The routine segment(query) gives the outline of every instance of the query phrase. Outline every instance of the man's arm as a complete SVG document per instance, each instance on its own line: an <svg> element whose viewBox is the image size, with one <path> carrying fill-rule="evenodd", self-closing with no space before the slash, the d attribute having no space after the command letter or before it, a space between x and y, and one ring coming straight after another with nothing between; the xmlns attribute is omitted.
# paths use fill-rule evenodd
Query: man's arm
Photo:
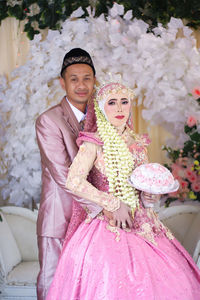
<svg viewBox="0 0 200 300"><path fill-rule="evenodd" d="M67 192L65 184L68 173L68 169L71 164L70 158L66 148L63 141L62 135L59 128L57 126L52 120L45 115L43 115L37 119L36 124L36 133L38 144L40 151L41 157L45 165L49 170L50 174L58 185Z"/></svg>
<svg viewBox="0 0 200 300"><path fill-rule="evenodd" d="M65 145L63 139L61 131L58 127L49 117L44 114L36 120L36 134L41 156L44 163L48 169L51 175L55 181L66 193L71 193L66 187L66 182L70 165L71 165L71 161ZM102 208L93 203L89 203L84 199L80 197L74 197L76 201L78 201L82 205L90 206L89 210L96 213L91 213L91 216L94 217L102 210ZM71 138L69 133L69 139L68 137L69 143Z"/></svg>

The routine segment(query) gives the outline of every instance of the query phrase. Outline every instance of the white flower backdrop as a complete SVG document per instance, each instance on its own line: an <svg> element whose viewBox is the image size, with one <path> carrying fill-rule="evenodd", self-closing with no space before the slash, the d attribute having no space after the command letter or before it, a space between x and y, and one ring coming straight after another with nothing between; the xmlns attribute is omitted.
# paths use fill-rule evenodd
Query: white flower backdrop
<svg viewBox="0 0 200 300"><path fill-rule="evenodd" d="M200 113L198 105L188 94L195 86L199 86L200 80L200 52L196 47L196 41L188 27L184 26L181 20L172 18L166 29L160 25L154 29L154 34L148 32L148 24L140 20L132 19L132 12L128 11L124 16L124 9L122 5L115 4L106 19L104 15L94 19L89 7L89 17L82 19L76 19L84 14L81 8L74 12L70 18L64 22L62 32L49 30L46 40L42 40L41 35L37 35L31 43L29 58L25 65L14 70L11 81L7 83L5 78L1 76L0 97L0 118L2 125L1 132L2 156L2 172L5 163L7 167L7 178L0 180L2 195L4 199L10 196L10 202L18 205L31 204L33 198L37 203L39 199L41 180L40 159L35 137L34 124L37 116L49 107L58 102L63 95L59 83L58 78L63 57L67 51L74 47L80 47L85 49L92 55L96 70L99 78L108 79L108 72L116 75L121 74L124 83L135 89L139 104L143 102L144 108L142 116L153 124L160 124L174 135L173 144L181 145L184 141L183 125L189 115L193 115L200 120ZM183 37L177 37L181 30Z"/></svg>

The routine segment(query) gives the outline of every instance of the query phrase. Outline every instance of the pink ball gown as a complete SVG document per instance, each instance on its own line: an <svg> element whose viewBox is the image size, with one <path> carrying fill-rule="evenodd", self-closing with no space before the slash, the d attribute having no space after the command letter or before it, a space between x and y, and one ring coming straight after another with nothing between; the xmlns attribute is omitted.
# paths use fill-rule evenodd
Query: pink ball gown
<svg viewBox="0 0 200 300"><path fill-rule="evenodd" d="M114 227L110 226L108 220L101 213L95 219L89 219L78 203L74 202L74 207L73 214L68 232L59 262L46 300L164 300L196 300L200 299L200 272L191 257L158 218L151 208L145 209L141 204L140 209L136 211L132 230L127 231ZM103 192L108 192L108 186L107 178L95 166L92 170L93 185L99 190ZM80 160L75 163L77 168L80 168L80 162L85 159L79 155ZM136 154L140 152L139 147L133 147ZM87 140L96 143L90 136Z"/></svg>

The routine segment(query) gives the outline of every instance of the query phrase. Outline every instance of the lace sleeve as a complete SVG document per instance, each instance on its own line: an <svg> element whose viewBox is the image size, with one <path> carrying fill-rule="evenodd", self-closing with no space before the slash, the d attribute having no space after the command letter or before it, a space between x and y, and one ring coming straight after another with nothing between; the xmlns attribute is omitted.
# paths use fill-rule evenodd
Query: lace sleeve
<svg viewBox="0 0 200 300"><path fill-rule="evenodd" d="M99 146L93 143L84 142L80 147L78 152L69 170L67 179L66 186L72 193L78 196L86 199L95 203L109 211L113 211L117 210L120 206L120 201L111 194L104 192L100 191L87 181L87 177L93 165L97 155L97 150Z"/></svg>

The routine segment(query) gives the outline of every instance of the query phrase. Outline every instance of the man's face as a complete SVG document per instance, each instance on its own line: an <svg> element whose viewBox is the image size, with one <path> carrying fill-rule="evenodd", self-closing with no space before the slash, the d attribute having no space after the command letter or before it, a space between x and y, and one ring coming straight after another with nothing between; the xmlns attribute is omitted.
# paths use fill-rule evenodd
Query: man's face
<svg viewBox="0 0 200 300"><path fill-rule="evenodd" d="M75 64L68 67L67 66L64 76L64 78L60 78L60 82L62 87L66 92L67 97L71 104L81 110L87 103L87 101L92 97L95 81L95 77L92 69L89 65L85 64Z"/></svg>

